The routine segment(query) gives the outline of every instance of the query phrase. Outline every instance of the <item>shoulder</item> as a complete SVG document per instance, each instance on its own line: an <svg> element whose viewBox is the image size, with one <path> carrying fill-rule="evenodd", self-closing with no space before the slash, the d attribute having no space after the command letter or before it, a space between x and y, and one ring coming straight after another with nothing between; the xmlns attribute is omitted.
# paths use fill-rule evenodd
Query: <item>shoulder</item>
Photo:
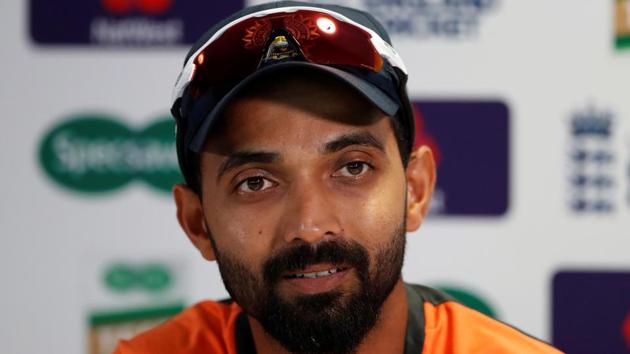
<svg viewBox="0 0 630 354"><path fill-rule="evenodd" d="M128 340L122 340L113 354L149 354L184 353L188 354L207 353L235 353L234 342L235 324L241 309L234 303L226 303L210 301L205 301L192 306L165 322Z"/></svg>
<svg viewBox="0 0 630 354"><path fill-rule="evenodd" d="M511 326L485 315L454 300L447 295L431 288L417 285L410 285L414 292L421 296L424 316L424 329L425 335L423 353L487 353L500 354L504 353L541 354L557 354L561 352L550 345L523 332Z"/></svg>

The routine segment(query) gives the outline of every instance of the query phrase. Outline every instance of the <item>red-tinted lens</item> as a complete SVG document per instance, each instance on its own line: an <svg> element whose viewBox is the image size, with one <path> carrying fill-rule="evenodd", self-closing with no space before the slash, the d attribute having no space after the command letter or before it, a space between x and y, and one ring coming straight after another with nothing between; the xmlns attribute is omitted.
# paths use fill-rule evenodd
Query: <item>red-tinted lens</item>
<svg viewBox="0 0 630 354"><path fill-rule="evenodd" d="M216 85L229 84L245 77L257 69L271 33L277 30L284 30L293 36L307 60L314 63L328 65L345 65L377 71L381 69L383 62L380 55L370 40L371 35L355 25L316 11L300 10L289 13L281 13L247 19L229 28L221 35L207 46L195 59L196 69L193 79L193 87L201 88Z"/></svg>

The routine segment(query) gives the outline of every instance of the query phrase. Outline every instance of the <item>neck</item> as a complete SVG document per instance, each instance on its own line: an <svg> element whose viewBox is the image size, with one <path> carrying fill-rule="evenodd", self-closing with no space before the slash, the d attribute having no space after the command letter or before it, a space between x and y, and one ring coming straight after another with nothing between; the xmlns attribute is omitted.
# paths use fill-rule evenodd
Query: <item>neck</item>
<svg viewBox="0 0 630 354"><path fill-rule="evenodd" d="M378 321L375 325L367 334L354 353L358 354L397 353L403 353L404 349L408 309L407 298L406 293L402 279L399 279L392 291L383 303ZM255 318L248 316L257 353L261 354L274 353L289 354L279 342L267 334L262 326Z"/></svg>

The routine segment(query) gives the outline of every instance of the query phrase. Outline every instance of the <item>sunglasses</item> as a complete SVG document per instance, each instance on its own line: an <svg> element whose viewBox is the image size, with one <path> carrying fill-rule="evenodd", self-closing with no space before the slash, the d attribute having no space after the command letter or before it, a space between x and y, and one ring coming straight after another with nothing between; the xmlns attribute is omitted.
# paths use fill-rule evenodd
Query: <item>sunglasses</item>
<svg viewBox="0 0 630 354"><path fill-rule="evenodd" d="M188 59L176 82L172 97L172 106L187 92L194 97L203 93L206 88L233 85L271 61L294 60L298 59L317 64L345 66L379 72L383 65L384 60L407 76L407 71L402 60L392 46L372 30L336 12L330 10L305 6L296 6L264 10L241 17L229 23L218 30Z"/></svg>

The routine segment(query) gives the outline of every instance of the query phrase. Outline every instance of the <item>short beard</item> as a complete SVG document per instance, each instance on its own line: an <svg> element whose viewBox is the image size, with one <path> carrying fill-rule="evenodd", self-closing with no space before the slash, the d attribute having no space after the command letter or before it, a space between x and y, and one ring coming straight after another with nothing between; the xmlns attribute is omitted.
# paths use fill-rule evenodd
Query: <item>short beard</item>
<svg viewBox="0 0 630 354"><path fill-rule="evenodd" d="M382 246L375 255L372 266L366 249L355 241L337 240L324 242L314 245L304 243L287 249L267 260L263 267L263 277L259 277L235 257L220 253L213 242L221 275L227 290L233 299L243 308L245 312L258 320L266 331L291 353L318 354L329 353L342 354L353 353L379 319L381 307L400 278L404 258L405 240L405 226L404 221L394 232L390 242ZM283 274L317 263L343 264L350 266L358 277L360 286L356 291L345 294L339 291L334 291L313 295L302 295L290 300L283 299L277 292L277 284L283 280Z"/></svg>

